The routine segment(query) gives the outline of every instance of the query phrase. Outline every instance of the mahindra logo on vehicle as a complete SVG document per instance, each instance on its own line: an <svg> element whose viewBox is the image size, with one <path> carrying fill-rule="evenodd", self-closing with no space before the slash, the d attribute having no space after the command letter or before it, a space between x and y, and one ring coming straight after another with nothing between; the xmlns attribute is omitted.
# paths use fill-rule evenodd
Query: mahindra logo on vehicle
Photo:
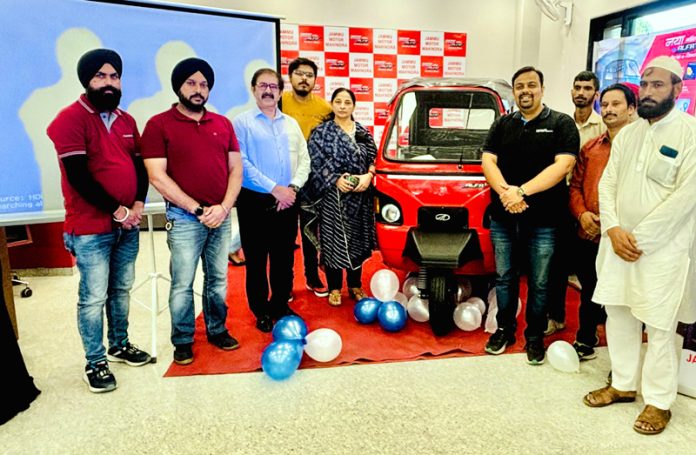
<svg viewBox="0 0 696 455"><path fill-rule="evenodd" d="M449 214L445 213L440 213L436 215L435 216L435 220L445 222L450 220L451 218L451 216Z"/></svg>

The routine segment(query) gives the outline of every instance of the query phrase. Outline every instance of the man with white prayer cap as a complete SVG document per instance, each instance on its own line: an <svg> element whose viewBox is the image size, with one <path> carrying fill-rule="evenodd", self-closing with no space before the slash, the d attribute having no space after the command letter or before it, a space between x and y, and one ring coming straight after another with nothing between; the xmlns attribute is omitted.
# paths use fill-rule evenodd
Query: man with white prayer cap
<svg viewBox="0 0 696 455"><path fill-rule="evenodd" d="M596 265L598 280L593 301L605 306L607 314L606 329L613 381L611 385L588 393L583 400L589 407L603 407L614 403L635 401L639 383L645 407L634 423L633 429L642 434L656 434L662 432L671 418L670 408L676 399L678 380L678 350L675 333L678 321L693 323L696 318L696 119L675 108L675 101L682 90L682 65L674 58L662 56L649 61L641 77L638 108L639 119L622 129L612 144L612 152L599 185L601 237ZM647 351L641 366L642 325L647 331Z"/></svg>

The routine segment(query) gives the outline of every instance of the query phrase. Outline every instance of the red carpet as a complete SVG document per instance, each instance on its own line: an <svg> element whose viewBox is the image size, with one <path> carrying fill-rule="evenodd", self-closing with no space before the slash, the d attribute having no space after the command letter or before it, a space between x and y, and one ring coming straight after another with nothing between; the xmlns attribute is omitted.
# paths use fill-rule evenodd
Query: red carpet
<svg viewBox="0 0 696 455"><path fill-rule="evenodd" d="M490 334L484 332L483 327L473 332L464 332L456 329L445 337L434 337L428 323L419 323L410 319L402 332L392 333L384 331L377 322L369 325L362 325L355 321L353 314L353 302L344 290L343 305L339 307L330 307L324 298L317 298L312 292L305 289L300 250L296 250L295 264L294 301L291 306L305 321L310 331L320 328L330 328L339 333L342 339L343 349L338 358L328 363L319 363L304 355L300 368L307 368L377 362L410 361L420 359L455 357L484 354L484 346ZM240 348L233 351L223 351L207 343L202 314L197 317L194 347L194 362L186 367L172 364L164 376L183 376L203 374L226 374L260 370L262 350L273 340L271 334L262 333L255 328L255 319L247 305L244 289L245 267L229 267L228 314L228 327L232 335L240 341ZM547 345L559 338L572 343L577 329L577 309L579 302L579 292L569 287L567 295L567 328L547 340ZM378 252L365 264L363 276L364 288L369 291L369 281L375 271L384 267ZM522 311L519 317L518 342L505 352L522 352L524 344L523 332L525 324ZM526 287L523 282L521 291L523 302L526 295Z"/></svg>

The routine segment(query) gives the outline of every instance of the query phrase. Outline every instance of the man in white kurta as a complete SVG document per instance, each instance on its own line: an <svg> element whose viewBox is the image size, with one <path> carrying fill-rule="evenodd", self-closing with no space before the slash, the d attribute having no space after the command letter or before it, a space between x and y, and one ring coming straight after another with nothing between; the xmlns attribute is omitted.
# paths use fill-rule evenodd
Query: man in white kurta
<svg viewBox="0 0 696 455"><path fill-rule="evenodd" d="M641 79L639 110L640 119L625 127L617 136L612 145L612 153L599 185L600 214L602 235L596 265L599 280L592 300L605 306L607 314L606 331L612 366L613 385L588 394L584 399L586 405L596 407L622 401L634 401L642 372L642 394L646 407L636 421L634 429L640 433L653 434L661 432L671 416L669 410L677 396L678 361L675 331L678 321L693 322L696 317L696 308L693 289L696 279L694 240L696 236L696 119L674 108L674 101L681 91L681 64L672 58L658 57L647 65ZM640 359L644 323L648 336L647 352L641 370Z"/></svg>

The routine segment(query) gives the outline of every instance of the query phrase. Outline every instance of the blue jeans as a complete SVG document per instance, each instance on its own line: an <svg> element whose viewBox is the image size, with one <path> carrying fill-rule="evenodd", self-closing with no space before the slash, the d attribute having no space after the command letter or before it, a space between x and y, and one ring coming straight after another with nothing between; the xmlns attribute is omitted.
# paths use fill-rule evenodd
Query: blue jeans
<svg viewBox="0 0 696 455"><path fill-rule="evenodd" d="M208 338L227 331L225 324L228 311L226 306L228 253L230 238L230 220L229 216L218 228L209 228L199 222L195 216L184 210L173 206L168 206L166 214L168 220L172 222L172 226L168 233L167 240L171 255L170 263L171 283L169 302L172 328L171 340L174 345L193 343L195 323L193 292L193 284L199 259L202 259L204 278L202 301L203 312Z"/></svg>
<svg viewBox="0 0 696 455"><path fill-rule="evenodd" d="M526 310L526 320L527 326L524 333L527 342L541 340L546 327L549 278L558 228L554 227L535 227L525 226L518 223L511 225L505 225L492 220L490 232L495 253L496 271L496 292L498 307L497 319L498 327L509 333L514 333L517 325L516 317L517 303L519 296L519 277L524 265L528 276L528 292Z"/></svg>
<svg viewBox="0 0 696 455"><path fill-rule="evenodd" d="M77 320L79 330L86 356L87 364L92 365L107 358L103 341L103 314L106 310L108 328L107 333L109 347L124 347L128 341L128 333L129 293L133 284L135 275L135 262L139 247L139 229L124 230L119 228L110 233L89 235L64 234L64 243L67 250L76 257L78 270L80 274Z"/></svg>

